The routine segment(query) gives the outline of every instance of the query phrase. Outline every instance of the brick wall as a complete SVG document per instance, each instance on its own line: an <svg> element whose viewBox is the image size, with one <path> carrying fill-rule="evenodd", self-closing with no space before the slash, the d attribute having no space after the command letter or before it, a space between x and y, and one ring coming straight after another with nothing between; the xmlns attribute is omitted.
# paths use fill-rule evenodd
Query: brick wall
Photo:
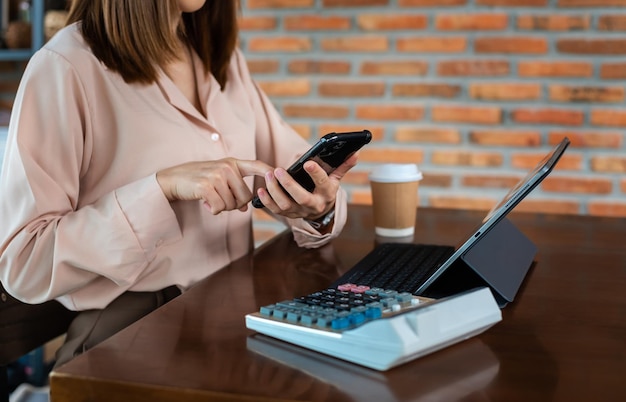
<svg viewBox="0 0 626 402"><path fill-rule="evenodd" d="M242 0L241 46L247 56L252 73L287 120L312 143L325 132L367 128L374 132L374 141L362 152L359 164L343 181L353 203L371 203L367 179L369 168L380 162L416 162L426 175L419 190L421 206L487 209L566 134L573 142L555 172L517 209L558 213L626 216L625 88L626 68L626 0ZM0 68L0 113L15 87L15 74ZM261 241L281 229L261 213L255 215L257 237Z"/></svg>
<svg viewBox="0 0 626 402"><path fill-rule="evenodd" d="M420 204L424 206L487 209L565 135L573 142L553 174L517 210L615 216L626 216L626 157L625 146L626 110L624 80L626 76L626 0L242 0L241 44L256 79L285 117L311 143L326 132L368 127L374 134L374 140L361 154L359 164L343 181L353 203L371 203L366 172L379 162L416 162L426 175L420 187Z"/></svg>

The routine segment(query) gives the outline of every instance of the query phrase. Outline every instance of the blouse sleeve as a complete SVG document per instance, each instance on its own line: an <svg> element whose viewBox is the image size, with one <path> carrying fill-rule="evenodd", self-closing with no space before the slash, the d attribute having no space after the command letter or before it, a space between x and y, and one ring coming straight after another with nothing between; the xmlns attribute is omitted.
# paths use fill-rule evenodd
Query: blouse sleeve
<svg viewBox="0 0 626 402"><path fill-rule="evenodd" d="M246 88L255 113L256 125L256 146L258 159L263 161L272 166L286 167L290 165L312 145L304 139L284 121L268 97L250 76L244 57L240 50L236 50L234 60L238 77ZM321 234L303 219L289 219L279 216L274 216L291 228L296 242L301 247L313 248L320 247L339 235L345 224L347 215L347 195L340 186L336 199L333 229L329 233Z"/></svg>
<svg viewBox="0 0 626 402"><path fill-rule="evenodd" d="M11 119L0 185L0 279L8 292L24 302L39 303L56 298L71 309L98 308L104 305L76 306L72 299L72 293L102 280L116 283L115 291L120 294L132 286L155 256L159 246L179 239L181 235L175 215L157 183L155 175L144 178L108 193L88 205L80 205L81 177L88 167L90 159L88 140L92 127L89 97L75 69L59 54L42 49L30 61L20 83ZM111 294L103 298L94 297L94 303L105 303L104 299L111 300L118 294Z"/></svg>

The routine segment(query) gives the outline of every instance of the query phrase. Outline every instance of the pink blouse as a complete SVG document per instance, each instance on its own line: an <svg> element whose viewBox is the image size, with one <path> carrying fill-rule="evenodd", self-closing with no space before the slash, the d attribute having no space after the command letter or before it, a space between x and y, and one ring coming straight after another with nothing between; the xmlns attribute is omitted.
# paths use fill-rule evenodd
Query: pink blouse
<svg viewBox="0 0 626 402"><path fill-rule="evenodd" d="M223 93L213 75L204 73L200 59L194 54L200 99L204 99L205 117L194 108L164 73L152 85L128 84L98 61L84 41L76 24L59 31L29 62L18 91L11 119L0 184L0 280L10 294L26 303L40 303L55 298L72 310L102 308L125 291L153 291L172 285L185 289L253 249L251 226L252 206L247 212L231 211L212 216L200 201L167 202L156 180L156 171L190 161L215 160L227 157L262 160L272 166L287 166L310 146L283 121L269 100L253 82L241 53L236 50L230 65L227 85ZM346 195L341 189L337 197L335 224L331 233L322 235L301 219L282 220L292 229L296 243L304 247L320 247L339 233L346 220ZM249 177L245 179L252 188L254 179Z"/></svg>

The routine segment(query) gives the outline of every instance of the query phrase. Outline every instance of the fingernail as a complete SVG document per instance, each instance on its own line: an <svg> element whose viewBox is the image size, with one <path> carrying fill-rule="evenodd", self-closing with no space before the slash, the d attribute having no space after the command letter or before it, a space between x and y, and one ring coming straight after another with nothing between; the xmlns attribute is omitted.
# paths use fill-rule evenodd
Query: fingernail
<svg viewBox="0 0 626 402"><path fill-rule="evenodd" d="M266 181L270 181L273 180L274 176L273 177L273 172L270 171L265 174L265 177Z"/></svg>

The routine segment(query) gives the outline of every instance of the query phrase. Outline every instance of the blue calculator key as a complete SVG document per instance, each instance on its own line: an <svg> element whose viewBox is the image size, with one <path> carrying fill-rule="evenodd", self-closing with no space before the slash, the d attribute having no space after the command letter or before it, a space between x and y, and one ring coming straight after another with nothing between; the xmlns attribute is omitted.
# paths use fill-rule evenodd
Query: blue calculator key
<svg viewBox="0 0 626 402"><path fill-rule="evenodd" d="M381 303L375 302L376 303L371 303L367 305L368 309L365 313L367 318L370 319L376 319L382 317L382 313L383 307Z"/></svg>
<svg viewBox="0 0 626 402"><path fill-rule="evenodd" d="M277 308L273 310L273 317L279 319L284 319L286 316L288 312L286 309L278 308Z"/></svg>
<svg viewBox="0 0 626 402"><path fill-rule="evenodd" d="M260 314L261 314L265 316L271 316L273 311L276 306L273 304L265 306L264 306L260 308Z"/></svg>
<svg viewBox="0 0 626 402"><path fill-rule="evenodd" d="M287 321L293 322L296 323L299 321L300 317L300 316L299 312L295 311L291 311L289 312L288 312L286 317Z"/></svg>
<svg viewBox="0 0 626 402"><path fill-rule="evenodd" d="M348 328L350 325L350 320L348 316L340 316L342 317L337 317L331 321L331 328L337 330L342 330Z"/></svg>
<svg viewBox="0 0 626 402"><path fill-rule="evenodd" d="M350 324L354 326L358 326L366 321L366 317L364 313L360 312L356 312L358 313L351 313L349 317Z"/></svg>
<svg viewBox="0 0 626 402"><path fill-rule="evenodd" d="M327 327L331 326L332 321L335 319L335 315L326 315L318 318L317 322L317 326L318 325L322 327Z"/></svg>
<svg viewBox="0 0 626 402"><path fill-rule="evenodd" d="M316 314L303 314L300 318L300 322L304 325L310 326L316 323L318 319L318 315Z"/></svg>

